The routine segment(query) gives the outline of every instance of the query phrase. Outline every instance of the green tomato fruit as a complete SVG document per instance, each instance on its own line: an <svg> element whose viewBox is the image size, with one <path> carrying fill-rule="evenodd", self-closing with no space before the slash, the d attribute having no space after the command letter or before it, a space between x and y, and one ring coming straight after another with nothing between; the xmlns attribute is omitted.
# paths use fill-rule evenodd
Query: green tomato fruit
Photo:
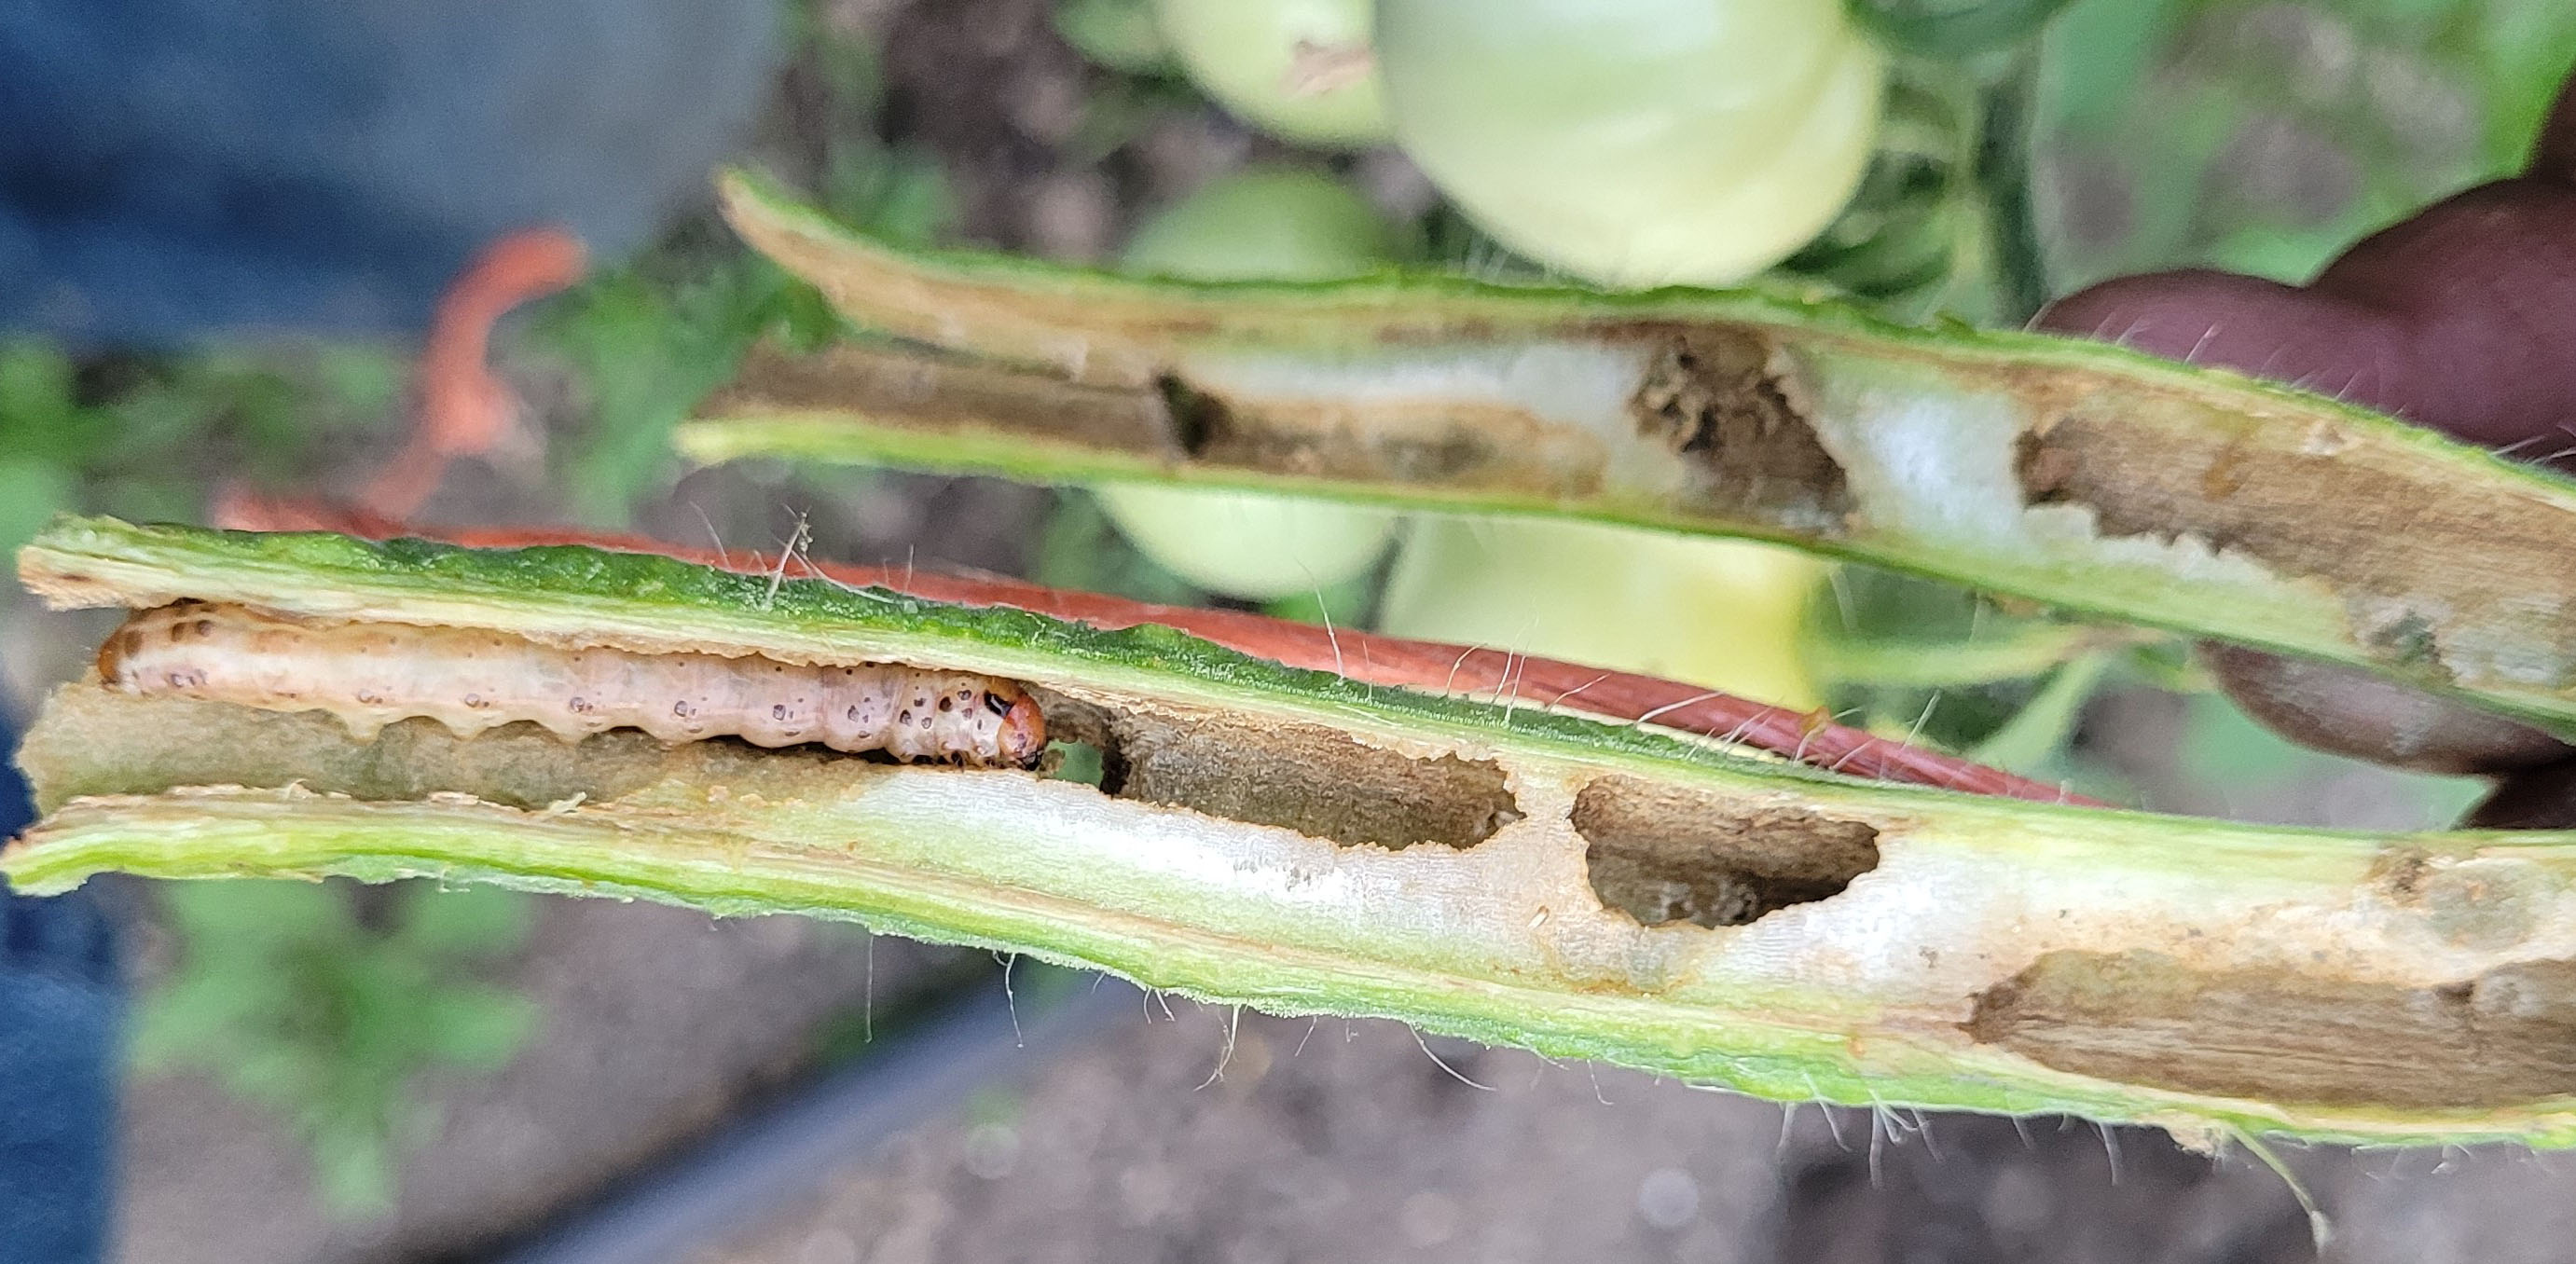
<svg viewBox="0 0 2576 1264"><path fill-rule="evenodd" d="M1171 55L1148 0L1059 0L1052 19L1057 33L1092 62L1122 73L1139 75L1160 73L1169 70Z"/></svg>
<svg viewBox="0 0 2576 1264"><path fill-rule="evenodd" d="M1096 498L1124 536L1151 561L1203 588L1245 600L1268 601L1341 585L1366 571L1382 553L1400 517L1394 512L1303 498L1134 484L1098 488ZM1121 260L1128 270L1202 280L1327 280L1372 270L1398 256L1396 235L1365 199L1329 177L1306 170L1253 170L1226 176L1141 226Z"/></svg>
<svg viewBox="0 0 2576 1264"><path fill-rule="evenodd" d="M1799 649L1805 604L1824 566L1814 558L1779 546L1681 536L1594 524L1501 519L1442 519L1419 522L1398 555L1381 602L1380 628L1389 633L1565 659L1595 667L1663 676L1795 709L1816 706L1821 696Z"/></svg>
<svg viewBox="0 0 2576 1264"><path fill-rule="evenodd" d="M1832 0L1380 0L1374 38L1398 141L1446 195L1500 242L1545 264L1614 286L1733 283L1784 258L1825 228L1858 186L1872 149L1886 73L1885 58Z"/></svg>
<svg viewBox="0 0 2576 1264"><path fill-rule="evenodd" d="M1372 0L1154 0L1160 28L1191 80L1229 111L1284 140L1329 147L1358 147L1383 142L1389 135L1379 76L1369 47Z"/></svg>
<svg viewBox="0 0 2576 1264"><path fill-rule="evenodd" d="M1222 492L1136 484L1099 487L1095 494L1120 531L1148 558L1201 588L1249 601L1268 601L1337 586L1365 572L1383 552L1398 520L1397 513L1299 497L1254 493Z"/></svg>
<svg viewBox="0 0 2576 1264"><path fill-rule="evenodd" d="M1126 271L1201 280L1329 280L1369 272L1406 254L1397 234L1373 206L1345 185L1324 174L1306 169L1252 169L1221 178L1145 222L1130 240L1120 262Z"/></svg>

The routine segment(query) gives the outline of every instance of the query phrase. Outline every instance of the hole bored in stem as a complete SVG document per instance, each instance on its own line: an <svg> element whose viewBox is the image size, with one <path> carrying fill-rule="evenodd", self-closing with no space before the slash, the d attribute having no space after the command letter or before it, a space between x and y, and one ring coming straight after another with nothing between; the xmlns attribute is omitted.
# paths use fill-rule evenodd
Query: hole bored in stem
<svg viewBox="0 0 2576 1264"><path fill-rule="evenodd" d="M1586 842L1586 875L1603 904L1649 926L1686 922L1709 928L1745 925L1779 909L1829 898L1878 864L1877 829L1871 825L1788 806L1755 805L1715 795L1695 794L1633 778L1614 776L1595 779L1578 792L1571 823Z"/></svg>

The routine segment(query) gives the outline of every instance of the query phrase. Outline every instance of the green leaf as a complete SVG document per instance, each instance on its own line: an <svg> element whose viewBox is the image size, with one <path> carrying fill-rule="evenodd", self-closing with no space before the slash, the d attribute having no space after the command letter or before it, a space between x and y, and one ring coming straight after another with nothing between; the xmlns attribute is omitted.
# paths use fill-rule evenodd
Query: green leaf
<svg viewBox="0 0 2576 1264"><path fill-rule="evenodd" d="M2052 674L2046 684L2003 727L1990 734L1969 752L1971 759L2031 776L2059 759L2081 716L2082 711L2113 661L2109 652L2094 652L2068 663Z"/></svg>
<svg viewBox="0 0 2576 1264"><path fill-rule="evenodd" d="M871 231L893 240L925 245L937 240L956 218L958 206L944 167L934 154L915 148L899 148L884 156L877 194L864 222Z"/></svg>
<svg viewBox="0 0 2576 1264"><path fill-rule="evenodd" d="M360 1124L341 1124L319 1130L311 1137L310 1148L318 1194L326 1209L341 1219L368 1219L391 1212L397 1190L391 1143L380 1130Z"/></svg>
<svg viewBox="0 0 2576 1264"><path fill-rule="evenodd" d="M25 339L0 342L0 456L74 464L84 459L105 438L105 420L79 404L74 364L60 349L41 341Z"/></svg>
<svg viewBox="0 0 2576 1264"><path fill-rule="evenodd" d="M508 1063L535 1031L538 1017L537 1007L525 998L499 990L451 986L418 998L422 1014L431 1034L424 1051L430 1056L480 1071L495 1070Z"/></svg>
<svg viewBox="0 0 2576 1264"><path fill-rule="evenodd" d="M366 414L386 413L398 405L407 387L411 365L401 357L381 347L333 344L317 348L312 361L315 392L335 405Z"/></svg>
<svg viewBox="0 0 2576 1264"><path fill-rule="evenodd" d="M1897 48L1920 55L1956 59L2001 49L2034 37L2068 4L2070 0L1846 0L1845 8L1860 24Z"/></svg>
<svg viewBox="0 0 2576 1264"><path fill-rule="evenodd" d="M308 942L340 942L355 934L340 890L317 882L268 880L218 884L174 883L157 887L165 909L186 939L220 945L229 953L254 955L276 951L287 945Z"/></svg>
<svg viewBox="0 0 2576 1264"><path fill-rule="evenodd" d="M1053 27L1063 39L1095 64L1126 74L1160 74L1173 70L1172 52L1156 21L1149 0L1060 0L1053 13Z"/></svg>
<svg viewBox="0 0 2576 1264"><path fill-rule="evenodd" d="M398 927L382 936L361 931L342 889L313 882L239 881L169 886L164 904L179 941L179 969L140 1006L131 1051L137 1067L148 1072L201 1067L241 1099L285 1114L310 1147L318 1192L335 1215L370 1215L383 1210L392 1194L396 1128L419 1071L437 1061L486 1072L507 1062L533 1029L537 1011L523 997L453 978L458 959L508 950L524 939L530 900L522 894L484 889L445 894L427 882L390 893Z"/></svg>
<svg viewBox="0 0 2576 1264"><path fill-rule="evenodd" d="M2452 821L2487 792L2488 782L2478 778L2406 772L2376 766L2300 746L2262 726L2223 693L2213 692L2193 697L2180 746L2182 771L2194 786L2214 787L2222 800L2244 801L2279 795L2283 786L2320 785L2344 771L2362 774L2384 788L2377 792L2402 802L2412 799L2423 822Z"/></svg>
<svg viewBox="0 0 2576 1264"><path fill-rule="evenodd" d="M874 42L845 34L819 13L800 12L802 33L812 49L807 59L831 96L831 108L844 119L863 120L873 116L883 105L886 79L881 51Z"/></svg>
<svg viewBox="0 0 2576 1264"><path fill-rule="evenodd" d="M534 913L528 897L484 887L446 888L424 882L410 887L402 912L402 922L391 938L391 948L433 959L513 953L523 943Z"/></svg>
<svg viewBox="0 0 2576 1264"><path fill-rule="evenodd" d="M1363 627L1378 597L1380 572L1377 567L1326 588L1305 590L1263 604L1262 611L1270 617L1340 628Z"/></svg>
<svg viewBox="0 0 2576 1264"><path fill-rule="evenodd" d="M0 547L14 550L28 542L51 518L74 506L79 484L72 470L50 459L14 456L0 458Z"/></svg>
<svg viewBox="0 0 2576 1264"><path fill-rule="evenodd" d="M2480 24L2480 66L2486 117L2482 146L2489 171L2518 170L2526 160L2541 123L2576 62L2576 8L2550 0L2491 0L2478 8L2486 20Z"/></svg>
<svg viewBox="0 0 2576 1264"><path fill-rule="evenodd" d="M2078 132L2099 134L2110 130L2138 101L2139 87L2184 14L2188 0L2080 0L2064 9L2046 37L2042 98L2050 123ZM2165 172L2160 178L2177 179L2181 173Z"/></svg>
<svg viewBox="0 0 2576 1264"><path fill-rule="evenodd" d="M73 369L68 357L50 343L29 339L0 342L0 433L6 433L14 447L29 442L23 436L55 433L68 427L75 411Z"/></svg>
<svg viewBox="0 0 2576 1264"><path fill-rule="evenodd" d="M261 1014L285 1011L293 1002L293 983L272 972L259 969L209 969L192 962L155 990L137 1011L128 1054L140 1071L161 1071L209 1061L238 1044L237 1027Z"/></svg>
<svg viewBox="0 0 2576 1264"><path fill-rule="evenodd" d="M685 282L663 281L634 268L596 279L567 301L541 334L580 370L593 404L593 426L575 446L562 475L576 520L611 525L624 522L635 499L673 468L668 436L688 410L730 375L748 344L778 320L810 328L814 318L811 304L799 304L785 275L762 260L736 259Z"/></svg>
<svg viewBox="0 0 2576 1264"><path fill-rule="evenodd" d="M2260 725L2224 695L2213 694L2193 699L2181 748L2184 773L2196 784L2232 787L2257 786L2286 780L2301 770L2321 765L2329 757L2298 745Z"/></svg>

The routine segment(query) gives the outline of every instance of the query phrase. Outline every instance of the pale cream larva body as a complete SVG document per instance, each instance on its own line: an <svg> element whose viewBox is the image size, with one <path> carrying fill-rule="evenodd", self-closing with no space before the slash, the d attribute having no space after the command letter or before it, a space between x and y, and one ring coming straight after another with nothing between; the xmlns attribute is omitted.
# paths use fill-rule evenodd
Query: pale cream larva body
<svg viewBox="0 0 2576 1264"><path fill-rule="evenodd" d="M647 654L609 648L564 649L489 630L376 623L328 623L292 619L236 606L184 602L138 612L102 646L97 663L104 683L125 692L227 702L274 710L325 710L363 739L395 720L426 716L465 736L507 723L528 720L569 739L627 726L672 743L730 735L764 748L815 742L844 752L885 751L898 759L990 767L1029 767L1045 747L1044 722L1034 701L1017 684L991 677L894 665L818 666L698 653Z"/></svg>

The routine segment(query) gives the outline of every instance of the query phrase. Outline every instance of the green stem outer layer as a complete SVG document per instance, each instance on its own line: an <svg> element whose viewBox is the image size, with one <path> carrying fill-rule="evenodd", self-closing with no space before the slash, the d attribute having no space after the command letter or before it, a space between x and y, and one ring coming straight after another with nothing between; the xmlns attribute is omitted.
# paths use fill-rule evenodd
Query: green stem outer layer
<svg viewBox="0 0 2576 1264"><path fill-rule="evenodd" d="M991 255L900 251L851 235L747 176L725 181L727 213L746 236L868 329L945 348L947 355L854 343L805 359L760 355L679 439L701 461L763 455L985 471L1046 482L1153 481L1287 491L1427 509L1564 516L1773 540L2131 622L2352 664L2576 736L2576 505L2576 486L2319 395L2084 342L2029 334L1887 325L1844 305L1749 291L1604 294L1396 274L1325 284L1190 284L1132 279Z"/></svg>
<svg viewBox="0 0 2576 1264"><path fill-rule="evenodd" d="M2576 1141L2576 836L2298 832L1984 799L1849 781L1565 715L1378 689L1262 663L1156 629L1104 632L1034 617L568 547L492 552L325 536L248 536L87 520L58 524L21 557L28 582L59 604L142 604L189 596L319 617L486 627L547 641L845 662L887 660L1013 676L1038 687L1064 732L1087 732L1121 772L1109 790L1025 774L900 766L711 742L666 748L630 733L569 745L519 726L464 740L417 720L360 743L326 716L128 697L85 682L58 692L21 754L51 815L0 859L20 890L58 892L103 869L157 876L419 876L687 904L723 913L797 912L1113 970L1145 984L1281 1012L1388 1015L1436 1031L1654 1070L1779 1099L2081 1115L2162 1124L2207 1140L2256 1131L2374 1142Z"/></svg>

